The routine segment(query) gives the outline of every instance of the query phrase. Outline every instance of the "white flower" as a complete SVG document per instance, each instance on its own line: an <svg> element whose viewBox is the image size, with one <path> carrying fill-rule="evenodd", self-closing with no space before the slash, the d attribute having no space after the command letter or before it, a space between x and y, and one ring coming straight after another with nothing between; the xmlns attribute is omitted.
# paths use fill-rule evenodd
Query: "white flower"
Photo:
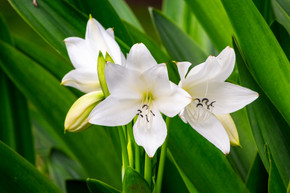
<svg viewBox="0 0 290 193"><path fill-rule="evenodd" d="M100 23L91 17L90 18L87 24L85 39L80 38L76 37L70 37L65 39L64 41L66 45L69 57L75 69L66 74L62 80L62 84L76 88L85 93L98 90L101 90L98 78L97 69L97 63L99 52L100 50L105 57L106 52L113 58L114 62L122 65L125 59L121 51L119 46L114 38L114 33L112 29L105 30Z"/></svg>
<svg viewBox="0 0 290 193"><path fill-rule="evenodd" d="M110 96L94 108L89 118L89 122L98 125L113 126L126 125L137 115L139 115L133 127L133 132L135 140L138 145L143 146L149 156L153 157L158 147L162 145L166 137L167 133L166 125L162 117L161 113L171 117L179 113L185 106L191 102L191 98L189 94L179 87L169 81L166 66L165 64L157 64L147 48L142 44L135 44L131 49L127 58L126 67L111 63L106 63L105 74Z"/></svg>
<svg viewBox="0 0 290 193"><path fill-rule="evenodd" d="M210 55L204 63L200 64L191 69L187 74L188 69L191 64L188 62L181 62L177 64L181 80L179 85L191 95L194 100L187 106L185 108L180 115L183 121L187 122L199 133L221 150L224 154L228 154L230 151L230 144L229 137L224 127L215 115L216 114L226 114L231 113L240 109L253 101L258 97L258 93L243 87L226 82L224 82L233 71L235 62L235 54L233 48L227 47L216 57Z"/></svg>

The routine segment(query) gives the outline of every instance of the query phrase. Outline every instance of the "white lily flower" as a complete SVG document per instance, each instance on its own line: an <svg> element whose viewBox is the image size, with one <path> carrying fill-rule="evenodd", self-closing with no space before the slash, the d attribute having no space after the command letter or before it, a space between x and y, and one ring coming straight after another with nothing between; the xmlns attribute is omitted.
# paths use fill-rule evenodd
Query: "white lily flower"
<svg viewBox="0 0 290 193"><path fill-rule="evenodd" d="M188 93L176 85L170 82L168 76L165 64L158 64L147 49L143 44L135 44L131 49L127 59L126 67L108 62L105 69L105 74L106 80L110 94L105 100L95 107L90 115L89 122L98 125L113 126L126 125L137 115L139 115L133 127L133 132L135 140L138 145L143 146L147 154L152 158L156 151L164 142L167 134L166 124L162 117L161 112L167 116L172 117L179 113L186 105L190 103L192 99Z"/></svg>
<svg viewBox="0 0 290 193"><path fill-rule="evenodd" d="M181 80L179 85L191 95L194 100L183 110L180 116L184 122L188 122L195 130L221 150L224 154L228 154L230 151L230 142L229 137L224 127L215 115L216 114L226 114L231 113L240 109L258 98L258 93L246 88L226 82L225 81L233 71L235 62L235 54L233 48L227 47L216 57L210 55L204 63L200 64L191 69L186 76L188 69L191 64L188 62L183 62L177 63L177 65Z"/></svg>
<svg viewBox="0 0 290 193"><path fill-rule="evenodd" d="M65 39L64 41L66 45L69 57L75 69L66 74L62 80L62 84L76 88L85 93L98 90L101 90L98 78L97 69L97 63L99 51L105 56L106 52L111 56L115 63L124 64L124 56L121 51L119 46L114 38L114 31L110 28L105 30L101 24L90 16L90 18L87 24L86 34L84 39L77 37L70 37Z"/></svg>

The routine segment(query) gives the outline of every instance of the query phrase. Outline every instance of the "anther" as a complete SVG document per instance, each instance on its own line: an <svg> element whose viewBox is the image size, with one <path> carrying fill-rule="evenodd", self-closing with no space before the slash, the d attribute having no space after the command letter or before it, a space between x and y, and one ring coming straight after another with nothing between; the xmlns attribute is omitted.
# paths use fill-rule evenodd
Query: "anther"
<svg viewBox="0 0 290 193"><path fill-rule="evenodd" d="M197 107L199 106L203 107L203 104L199 103L195 106Z"/></svg>
<svg viewBox="0 0 290 193"><path fill-rule="evenodd" d="M145 103L142 107L142 110L145 106L146 107L146 111L147 110L149 106L146 104Z"/></svg>
<svg viewBox="0 0 290 193"><path fill-rule="evenodd" d="M146 119L149 124L149 122L148 115L146 113L145 117L146 115Z"/></svg>
<svg viewBox="0 0 290 193"><path fill-rule="evenodd" d="M140 113L142 113L142 111L140 109L136 110Z"/></svg>
<svg viewBox="0 0 290 193"><path fill-rule="evenodd" d="M155 115L152 111L151 109L150 112L151 112L154 117Z"/></svg>

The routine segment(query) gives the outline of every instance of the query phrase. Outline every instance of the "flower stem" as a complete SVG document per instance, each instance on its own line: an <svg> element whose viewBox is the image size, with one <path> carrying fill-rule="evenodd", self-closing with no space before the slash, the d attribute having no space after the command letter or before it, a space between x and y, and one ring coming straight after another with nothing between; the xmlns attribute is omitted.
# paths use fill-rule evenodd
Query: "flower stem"
<svg viewBox="0 0 290 193"><path fill-rule="evenodd" d="M151 163L151 159L146 153L145 156L145 162L144 177L145 179L148 183L149 187L151 187L152 169Z"/></svg>
<svg viewBox="0 0 290 193"><path fill-rule="evenodd" d="M161 193L162 183L164 169L166 157L167 147L167 139L166 139L162 146L161 151L161 152L158 168L157 179L155 187L155 193ZM170 118L167 117L166 120L167 129L169 129Z"/></svg>
<svg viewBox="0 0 290 193"><path fill-rule="evenodd" d="M137 172L141 174L140 171L141 173L140 158L140 152L139 147L135 142L134 146L135 144L135 169Z"/></svg>
<svg viewBox="0 0 290 193"><path fill-rule="evenodd" d="M125 139L124 133L122 127L118 126L120 127L117 127L119 133L120 141L121 145L122 153L124 168L126 170L129 164L128 155L126 144Z"/></svg>

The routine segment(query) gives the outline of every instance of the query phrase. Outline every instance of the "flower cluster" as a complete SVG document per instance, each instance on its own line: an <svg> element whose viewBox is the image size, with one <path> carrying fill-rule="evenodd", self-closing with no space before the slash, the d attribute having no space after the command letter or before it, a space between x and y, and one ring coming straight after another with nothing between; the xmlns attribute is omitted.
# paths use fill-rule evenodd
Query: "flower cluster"
<svg viewBox="0 0 290 193"><path fill-rule="evenodd" d="M136 143L144 148L149 157L153 157L156 151L164 142L167 134L167 129L162 114L172 117L178 114L183 121L190 124L195 130L207 139L225 154L230 152L230 143L239 144L235 124L229 114L242 108L253 101L258 97L257 93L246 88L226 82L225 81L232 72L235 64L235 54L233 49L229 47L225 48L217 57L209 56L205 62L196 66L189 70L191 64L187 62L176 62L180 76L180 82L177 86L169 80L166 64L158 64L144 44L140 43L133 45L126 59L114 38L114 34L112 29L105 30L95 19L89 18L85 39L74 37L66 38L65 42L71 61L75 68L63 77L62 84L74 87L87 94L80 98L69 111L66 119L65 130L74 132L82 130L87 127L88 123L107 126L118 126L125 125L134 120L133 132ZM106 62L104 75L110 95L103 100L97 69L99 52L104 55L108 54L114 62Z"/></svg>

